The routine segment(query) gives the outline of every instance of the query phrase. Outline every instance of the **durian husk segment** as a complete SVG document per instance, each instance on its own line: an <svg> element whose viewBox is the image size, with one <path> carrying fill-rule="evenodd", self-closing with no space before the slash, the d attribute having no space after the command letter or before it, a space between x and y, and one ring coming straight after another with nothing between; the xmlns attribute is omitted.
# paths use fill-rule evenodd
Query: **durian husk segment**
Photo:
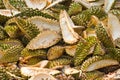
<svg viewBox="0 0 120 80"><path fill-rule="evenodd" d="M59 22L55 21L57 20L50 19L40 16L33 16L35 17L28 18L28 22L29 21L37 26L40 31L45 30L50 30L55 31L59 33L61 32Z"/></svg>
<svg viewBox="0 0 120 80"><path fill-rule="evenodd" d="M51 75L46 73L45 73L40 73L36 75L31 77L29 80L58 80Z"/></svg>
<svg viewBox="0 0 120 80"><path fill-rule="evenodd" d="M113 47L115 47L111 33L109 27L106 27L104 23L102 22L100 22L96 27L96 32L97 38L101 41L102 45L106 48Z"/></svg>
<svg viewBox="0 0 120 80"><path fill-rule="evenodd" d="M31 8L36 9L36 8L40 10L44 9L45 8L47 4L47 0L24 0L28 8Z"/></svg>
<svg viewBox="0 0 120 80"><path fill-rule="evenodd" d="M62 33L63 39L66 43L70 44L74 44L75 43L79 40L80 36L75 32L72 26L74 26L73 22L70 21L73 21L69 19L68 16L67 12L64 10L65 11L61 11L60 16L60 25Z"/></svg>
<svg viewBox="0 0 120 80"><path fill-rule="evenodd" d="M92 36L87 38L86 37L85 41L82 41L82 40L78 43L77 47L74 58L74 64L75 66L79 66L83 61L86 57L92 53L93 53L94 48L97 42L97 41L96 37Z"/></svg>
<svg viewBox="0 0 120 80"><path fill-rule="evenodd" d="M33 67L29 66L31 67L27 66L29 67L21 67L20 71L22 72L20 73L26 76L34 76L42 72L42 73L53 74L51 75L62 73L60 71L56 70L54 70L46 68Z"/></svg>
<svg viewBox="0 0 120 80"><path fill-rule="evenodd" d="M23 47L24 46L19 45L15 45L17 46L9 47L11 48L4 51L1 53L0 54L2 54L1 58L0 59L0 63L5 63L18 61L20 56L20 52L22 51Z"/></svg>
<svg viewBox="0 0 120 80"><path fill-rule="evenodd" d="M60 46L54 46L52 47L48 50L47 57L48 60L53 60L58 58L63 55L64 51L64 47Z"/></svg>
<svg viewBox="0 0 120 80"><path fill-rule="evenodd" d="M117 40L115 39L120 38L120 21L117 17L117 16L111 13L108 13L108 26L111 32L113 40Z"/></svg>
<svg viewBox="0 0 120 80"><path fill-rule="evenodd" d="M105 0L104 3L104 9L107 14L113 6L116 0Z"/></svg>
<svg viewBox="0 0 120 80"><path fill-rule="evenodd" d="M94 56L90 58L86 60L84 60L86 61L82 63L81 68L82 71L87 71L85 72L93 71L97 69L98 69L109 66L115 65L119 65L119 62L117 60L111 59L102 59L102 57L100 56Z"/></svg>
<svg viewBox="0 0 120 80"><path fill-rule="evenodd" d="M61 39L61 35L60 35L54 31L52 31L46 30L48 31L44 31L39 34L33 39L30 41L26 47L27 48L32 50L36 49L47 48L54 45L60 41Z"/></svg>

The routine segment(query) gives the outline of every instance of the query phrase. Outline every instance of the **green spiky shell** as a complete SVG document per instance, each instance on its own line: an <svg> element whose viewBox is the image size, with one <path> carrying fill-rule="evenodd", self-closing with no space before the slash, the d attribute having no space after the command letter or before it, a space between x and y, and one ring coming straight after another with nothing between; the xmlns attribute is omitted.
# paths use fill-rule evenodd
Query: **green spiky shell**
<svg viewBox="0 0 120 80"><path fill-rule="evenodd" d="M19 34L17 33L21 33L20 32L19 28L15 25L6 25L4 28L4 29L9 36L11 38L15 38L19 37Z"/></svg>
<svg viewBox="0 0 120 80"><path fill-rule="evenodd" d="M46 55L46 51L44 50L36 49L38 50L30 50L26 48L24 48L21 53L21 56L24 57L33 57L37 56L42 58L45 59L47 54Z"/></svg>
<svg viewBox="0 0 120 80"><path fill-rule="evenodd" d="M16 24L21 31L26 37L26 38L30 40L36 36L38 33L39 35L39 29L33 24L23 19L19 18L14 18L11 20L13 20L15 24L16 22Z"/></svg>
<svg viewBox="0 0 120 80"><path fill-rule="evenodd" d="M108 30L106 26L103 26L105 25L101 23L97 25L96 28L96 33L98 38L101 42L104 47L107 48L114 47L114 44L112 39L111 34L108 33Z"/></svg>
<svg viewBox="0 0 120 80"><path fill-rule="evenodd" d="M96 80L96 78L97 78L104 75L105 74L99 71L90 71L92 72L88 72L84 73L85 78L82 78L82 80Z"/></svg>
<svg viewBox="0 0 120 80"><path fill-rule="evenodd" d="M102 57L100 56L94 56L90 58L89 58L82 63L81 68L82 71L86 71L86 70L90 64L91 64L102 59Z"/></svg>
<svg viewBox="0 0 120 80"><path fill-rule="evenodd" d="M19 17L17 16L23 17L27 17L40 16L51 19L53 19L55 18L50 15L46 13L44 13L37 9L27 8L27 9L22 10L24 11L20 11L22 12L14 16Z"/></svg>
<svg viewBox="0 0 120 80"><path fill-rule="evenodd" d="M7 35L5 31L1 25L0 28L0 39L4 39L8 36Z"/></svg>
<svg viewBox="0 0 120 80"><path fill-rule="evenodd" d="M107 50L110 56L115 59L119 61L120 63L120 49L116 48L107 48Z"/></svg>
<svg viewBox="0 0 120 80"><path fill-rule="evenodd" d="M27 7L24 1L25 0L9 0L10 5L12 6L16 9L21 11L22 9Z"/></svg>
<svg viewBox="0 0 120 80"><path fill-rule="evenodd" d="M84 11L83 12L71 17L71 18L76 25L84 26L88 26L87 25L90 19L90 15L91 16L88 12Z"/></svg>
<svg viewBox="0 0 120 80"><path fill-rule="evenodd" d="M61 55L62 57L63 51L64 53L64 48L61 46L55 46L51 47L48 51L47 56L48 60L51 60L59 58Z"/></svg>
<svg viewBox="0 0 120 80"><path fill-rule="evenodd" d="M115 15L120 15L120 10L118 9L114 9L109 12L111 12Z"/></svg>
<svg viewBox="0 0 120 80"><path fill-rule="evenodd" d="M92 36L93 37L89 37L85 40L87 41L80 41L78 44L75 55L74 60L74 64L75 66L79 66L82 62L87 56L88 55L90 54L91 50L91 48L95 46L97 40L96 37Z"/></svg>
<svg viewBox="0 0 120 80"><path fill-rule="evenodd" d="M10 47L10 48L6 50L1 53L2 57L0 59L0 63L5 63L18 61L20 56L20 52L22 51L23 47L24 46L19 45L17 46Z"/></svg>
<svg viewBox="0 0 120 80"><path fill-rule="evenodd" d="M0 9L4 9L5 7L2 0L0 0Z"/></svg>
<svg viewBox="0 0 120 80"><path fill-rule="evenodd" d="M82 7L79 3L75 2L72 2L69 7L68 13L69 15L73 15L78 13L82 11Z"/></svg>
<svg viewBox="0 0 120 80"><path fill-rule="evenodd" d="M39 56L36 57L32 57L30 58L25 61L27 65L32 65L36 64L42 60L41 57L37 57Z"/></svg>
<svg viewBox="0 0 120 80"><path fill-rule="evenodd" d="M68 58L58 58L60 59L56 59L48 62L48 68L53 68L53 69L57 67L67 65L71 64L71 60Z"/></svg>
<svg viewBox="0 0 120 80"><path fill-rule="evenodd" d="M93 53L95 55L104 55L105 53L105 51L102 47L100 43L97 43L95 46Z"/></svg>
<svg viewBox="0 0 120 80"><path fill-rule="evenodd" d="M7 20L11 18L12 17L5 16L0 14L0 25L3 25Z"/></svg>

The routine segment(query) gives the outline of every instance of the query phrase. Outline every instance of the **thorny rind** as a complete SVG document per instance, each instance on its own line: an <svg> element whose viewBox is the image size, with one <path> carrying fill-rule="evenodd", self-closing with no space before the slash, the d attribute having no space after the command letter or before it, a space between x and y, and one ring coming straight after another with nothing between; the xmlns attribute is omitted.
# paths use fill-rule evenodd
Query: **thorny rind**
<svg viewBox="0 0 120 80"><path fill-rule="evenodd" d="M65 80L105 80L107 73L110 73L112 68L112 72L116 70L120 66L119 61L120 63L120 47L119 43L120 33L119 34L120 26L120 5L119 7L120 1L118 0L78 0L0 0L0 80L36 80L36 78L44 79ZM39 73L42 71L44 73ZM30 75L35 74L37 75Z"/></svg>

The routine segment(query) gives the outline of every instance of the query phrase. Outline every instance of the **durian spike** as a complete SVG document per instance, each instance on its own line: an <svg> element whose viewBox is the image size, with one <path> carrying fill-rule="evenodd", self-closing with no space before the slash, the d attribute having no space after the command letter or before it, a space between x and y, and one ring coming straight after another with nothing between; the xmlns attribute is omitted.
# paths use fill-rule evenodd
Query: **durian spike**
<svg viewBox="0 0 120 80"><path fill-rule="evenodd" d="M113 6L116 0L105 0L104 3L104 9L107 14Z"/></svg>
<svg viewBox="0 0 120 80"><path fill-rule="evenodd" d="M47 5L47 0L24 0L28 8L31 8L36 9L36 8L40 10L44 9Z"/></svg>
<svg viewBox="0 0 120 80"><path fill-rule="evenodd" d="M48 51L47 56L48 60L53 60L58 58L63 55L64 51L64 47L60 46L55 46L51 47Z"/></svg>
<svg viewBox="0 0 120 80"><path fill-rule="evenodd" d="M7 38L7 35L3 27L1 25L0 28L0 39L3 39Z"/></svg>
<svg viewBox="0 0 120 80"><path fill-rule="evenodd" d="M62 31L62 35L65 42L69 44L73 44L77 42L79 40L80 36L75 32L73 28L74 26L73 22L72 21L69 17L66 11L64 10L65 11L61 11L60 16L60 26ZM68 34L69 36L70 37L67 36Z"/></svg>
<svg viewBox="0 0 120 80"><path fill-rule="evenodd" d="M84 6L87 8L89 8L93 6L100 6L104 4L104 0L97 0L99 1L89 3L88 1L84 0L72 0L75 2L79 2Z"/></svg>
<svg viewBox="0 0 120 80"><path fill-rule="evenodd" d="M113 40L114 40L118 38L120 38L120 22L116 15L111 14L113 13L108 13L108 26L111 32Z"/></svg>
<svg viewBox="0 0 120 80"><path fill-rule="evenodd" d="M105 59L100 56L94 56L90 58L89 58L82 63L81 68L82 71L87 71L87 72L91 71L105 67L115 65L119 65L119 62L117 60L111 59L106 59L108 58Z"/></svg>
<svg viewBox="0 0 120 80"><path fill-rule="evenodd" d="M48 31L43 31L39 34L27 44L26 48L33 50L36 49L47 48L54 45L60 41L61 39L61 35L60 35L54 31L46 30Z"/></svg>

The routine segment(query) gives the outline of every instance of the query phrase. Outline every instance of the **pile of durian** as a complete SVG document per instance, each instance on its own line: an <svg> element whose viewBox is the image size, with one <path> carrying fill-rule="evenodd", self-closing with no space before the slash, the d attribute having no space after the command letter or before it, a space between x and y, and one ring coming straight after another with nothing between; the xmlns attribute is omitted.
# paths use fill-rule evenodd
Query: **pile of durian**
<svg viewBox="0 0 120 80"><path fill-rule="evenodd" d="M111 77L106 75L116 72L120 67L120 0L0 0L0 80L113 80L120 79L120 77L116 77L117 74Z"/></svg>

